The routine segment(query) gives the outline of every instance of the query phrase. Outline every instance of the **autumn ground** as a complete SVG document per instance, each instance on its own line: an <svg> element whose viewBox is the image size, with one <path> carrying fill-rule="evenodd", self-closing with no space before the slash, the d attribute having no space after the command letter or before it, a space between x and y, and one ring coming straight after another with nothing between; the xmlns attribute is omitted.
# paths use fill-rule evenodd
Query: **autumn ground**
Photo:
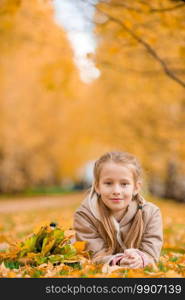
<svg viewBox="0 0 185 300"><path fill-rule="evenodd" d="M72 227L72 221L73 213L83 199L85 194L81 193L76 193L57 196L39 196L23 198L1 198L0 205L0 277L185 277L185 205L168 200L164 200L153 198L148 199L160 207L162 212L164 228L164 243L159 263L155 265L148 266L144 269L132 270L120 268L116 269L109 269L102 273L102 265L96 265L92 264L82 245L76 245L76 248L72 247L70 251L76 249L76 254L72 258L74 259L67 261L71 263L55 263L51 260L41 262L34 265L28 261L39 254L34 253L28 254L28 259L24 261L24 264L20 264L15 255L10 245L14 245L26 240L33 233L38 233L39 229L43 225L53 222L57 222L59 227L68 235L73 234ZM75 263L75 259L80 260L80 264Z"/></svg>

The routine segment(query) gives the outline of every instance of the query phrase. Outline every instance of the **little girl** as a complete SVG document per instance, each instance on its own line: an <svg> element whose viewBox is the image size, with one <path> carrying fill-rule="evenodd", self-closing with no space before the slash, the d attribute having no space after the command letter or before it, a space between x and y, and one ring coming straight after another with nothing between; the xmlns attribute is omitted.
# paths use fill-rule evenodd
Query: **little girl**
<svg viewBox="0 0 185 300"><path fill-rule="evenodd" d="M162 220L160 211L158 207L150 202L148 202L140 195L141 179L141 168L139 163L133 155L128 153L115 151L106 153L98 159L95 163L93 172L94 176L92 187L88 196L76 211L74 217L75 240L80 241L87 241L87 250L91 250L93 254L92 258L93 262L100 263L105 263L111 266L117 265L128 268L142 268L151 263L157 262L159 258L163 240Z"/></svg>

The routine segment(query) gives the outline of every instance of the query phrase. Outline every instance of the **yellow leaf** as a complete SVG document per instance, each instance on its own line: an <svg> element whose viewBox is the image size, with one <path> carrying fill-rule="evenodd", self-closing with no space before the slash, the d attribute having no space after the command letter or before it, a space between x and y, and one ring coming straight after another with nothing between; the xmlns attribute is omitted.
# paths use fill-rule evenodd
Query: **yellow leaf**
<svg viewBox="0 0 185 300"><path fill-rule="evenodd" d="M169 271L165 273L165 277L170 278L181 278L184 276L182 276L178 273L172 270L169 270Z"/></svg>
<svg viewBox="0 0 185 300"><path fill-rule="evenodd" d="M7 277L10 278L15 278L17 274L15 272L11 271L7 273Z"/></svg>
<svg viewBox="0 0 185 300"><path fill-rule="evenodd" d="M45 220L40 222L34 227L33 232L34 234L38 234L42 227L48 227L49 229L50 220Z"/></svg>
<svg viewBox="0 0 185 300"><path fill-rule="evenodd" d="M129 270L128 271L127 277L128 276L130 278L138 278L136 277L140 278L143 278L144 277L143 270L141 269L135 270L131 269Z"/></svg>
<svg viewBox="0 0 185 300"><path fill-rule="evenodd" d="M77 252L81 252L85 250L86 242L87 241L78 241L73 244L73 245L77 251Z"/></svg>
<svg viewBox="0 0 185 300"><path fill-rule="evenodd" d="M41 252L43 256L47 255L53 246L55 242L55 239L51 239L51 240L47 242L47 243L44 247Z"/></svg>

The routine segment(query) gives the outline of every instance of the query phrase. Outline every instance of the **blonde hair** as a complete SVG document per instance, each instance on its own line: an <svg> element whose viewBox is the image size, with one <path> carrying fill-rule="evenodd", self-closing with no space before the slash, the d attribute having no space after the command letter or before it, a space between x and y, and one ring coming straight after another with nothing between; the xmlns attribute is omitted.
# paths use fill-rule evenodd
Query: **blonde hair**
<svg viewBox="0 0 185 300"><path fill-rule="evenodd" d="M117 251L116 247L117 243L116 238L115 229L110 217L111 213L109 209L101 200L101 196L96 193L95 186L98 185L103 164L107 162L112 162L129 166L133 172L133 176L135 184L139 180L141 179L142 171L140 164L134 155L130 154L131 153L116 151L108 152L103 155L95 162L93 171L94 179L89 195L90 198L97 197L100 214L102 219L101 220L105 232L107 249L102 251L98 253L98 257L104 254L106 255L115 253ZM126 248L138 248L140 244L143 232L143 227L142 210L138 209L136 213L131 226L124 241ZM133 195L133 200L137 201L139 209L141 208L143 203L143 199L139 194Z"/></svg>

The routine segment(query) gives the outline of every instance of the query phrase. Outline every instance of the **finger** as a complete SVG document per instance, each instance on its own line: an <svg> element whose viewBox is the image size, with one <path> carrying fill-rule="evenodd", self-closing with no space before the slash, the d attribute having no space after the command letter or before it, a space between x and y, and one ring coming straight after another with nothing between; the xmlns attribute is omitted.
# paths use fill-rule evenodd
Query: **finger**
<svg viewBox="0 0 185 300"><path fill-rule="evenodd" d="M138 259L122 259L120 262L120 266L123 266L121 265L125 266L126 265L130 267L132 265L136 266L134 265L140 265L141 264L141 260L137 258Z"/></svg>
<svg viewBox="0 0 185 300"><path fill-rule="evenodd" d="M126 257L134 258L139 256L138 255L136 252L129 252L131 253L128 252L126 253L124 253Z"/></svg>
<svg viewBox="0 0 185 300"><path fill-rule="evenodd" d="M131 267L129 266L133 264L133 263L128 262L119 263L121 264L119 265L125 267L123 266L127 267Z"/></svg>
<svg viewBox="0 0 185 300"><path fill-rule="evenodd" d="M136 255L128 254L130 255L126 255L122 258L130 259L133 259L137 257Z"/></svg>
<svg viewBox="0 0 185 300"><path fill-rule="evenodd" d="M124 252L124 253L127 257L132 256L135 254L132 252Z"/></svg>
<svg viewBox="0 0 185 300"><path fill-rule="evenodd" d="M131 265L127 262L120 262L120 266L128 266Z"/></svg>
<svg viewBox="0 0 185 300"><path fill-rule="evenodd" d="M140 261L136 261L136 262L121 264L120 262L120 266L122 267L129 268L141 268L142 265Z"/></svg>
<svg viewBox="0 0 185 300"><path fill-rule="evenodd" d="M133 262L133 259L123 258L122 260L121 258L120 264L129 264Z"/></svg>
<svg viewBox="0 0 185 300"><path fill-rule="evenodd" d="M142 259L140 258L139 258L132 263L130 265L131 268L141 268L143 265Z"/></svg>
<svg viewBox="0 0 185 300"><path fill-rule="evenodd" d="M124 252L125 257L130 257L131 253L127 252L126 253Z"/></svg>
<svg viewBox="0 0 185 300"><path fill-rule="evenodd" d="M142 259L138 256L136 257L125 257L120 260L124 262L125 262L125 261L130 263L131 262L139 261Z"/></svg>

